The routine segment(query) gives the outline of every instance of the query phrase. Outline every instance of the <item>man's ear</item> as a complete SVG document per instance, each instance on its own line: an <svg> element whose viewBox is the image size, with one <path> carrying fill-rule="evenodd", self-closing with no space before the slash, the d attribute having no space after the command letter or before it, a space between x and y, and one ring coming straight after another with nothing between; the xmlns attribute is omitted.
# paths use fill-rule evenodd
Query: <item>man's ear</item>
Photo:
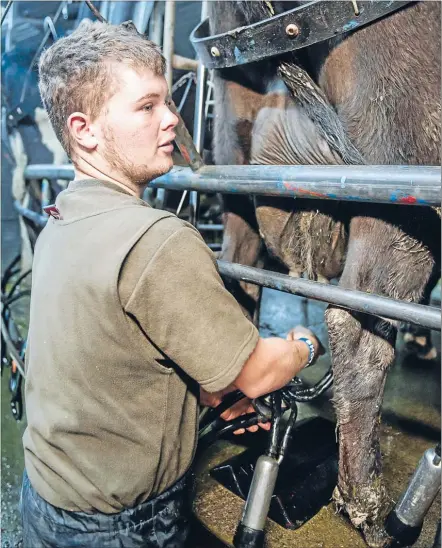
<svg viewBox="0 0 442 548"><path fill-rule="evenodd" d="M72 137L77 144L91 152L95 149L98 143L95 133L95 129L91 123L89 116L80 112L74 112L68 117L67 123L69 131Z"/></svg>

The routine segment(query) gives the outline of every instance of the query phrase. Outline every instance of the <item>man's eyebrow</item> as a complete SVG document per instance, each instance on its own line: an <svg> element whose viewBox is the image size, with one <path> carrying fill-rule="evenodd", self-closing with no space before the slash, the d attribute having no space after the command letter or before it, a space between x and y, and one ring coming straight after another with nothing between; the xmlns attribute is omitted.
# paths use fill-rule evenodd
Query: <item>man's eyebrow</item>
<svg viewBox="0 0 442 548"><path fill-rule="evenodd" d="M156 93L150 93L146 94L135 101L135 104L138 104L146 100L151 99L160 98L160 94Z"/></svg>

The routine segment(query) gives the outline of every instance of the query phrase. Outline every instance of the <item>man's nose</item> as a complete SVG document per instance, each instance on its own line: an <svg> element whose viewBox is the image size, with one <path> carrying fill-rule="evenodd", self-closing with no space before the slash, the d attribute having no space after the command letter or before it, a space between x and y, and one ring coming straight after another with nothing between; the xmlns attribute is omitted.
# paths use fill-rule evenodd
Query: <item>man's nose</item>
<svg viewBox="0 0 442 548"><path fill-rule="evenodd" d="M167 109L162 121L162 129L172 129L177 126L177 125L179 121L178 117L167 107Z"/></svg>

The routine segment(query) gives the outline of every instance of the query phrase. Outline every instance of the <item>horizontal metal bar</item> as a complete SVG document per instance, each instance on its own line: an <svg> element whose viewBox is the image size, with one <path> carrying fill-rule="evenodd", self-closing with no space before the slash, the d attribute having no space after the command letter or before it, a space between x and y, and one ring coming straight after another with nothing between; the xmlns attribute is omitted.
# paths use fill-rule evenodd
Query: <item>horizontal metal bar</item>
<svg viewBox="0 0 442 548"><path fill-rule="evenodd" d="M222 224L205 224L199 223L196 228L200 231L213 231L220 232L224 230L224 225Z"/></svg>
<svg viewBox="0 0 442 548"><path fill-rule="evenodd" d="M440 205L441 177L440 166L356 166L352 165L326 166L276 166L270 165L260 166L243 165L241 166L204 166L193 174L189 168L177 167L167 174L151 182L149 186L180 190L187 189L211 192L270 195L331 200L338 200L415 205Z"/></svg>
<svg viewBox="0 0 442 548"><path fill-rule="evenodd" d="M292 277L286 275L223 261L218 261L220 273L225 276L239 280L328 303L353 310L394 320L408 322L441 332L441 312L439 308L405 302L364 292Z"/></svg>
<svg viewBox="0 0 442 548"><path fill-rule="evenodd" d="M207 192L250 194L307 198L317 199L432 206L441 204L441 166L365 166L343 165L335 166L277 166L269 165L261 166L204 166L195 172L186 167L176 167L169 173L151 182L149 186L155 188L166 188L170 190L195 190ZM47 178L52 179L73 179L73 166L31 165L25 169L25 177L31 179Z"/></svg>
<svg viewBox="0 0 442 548"><path fill-rule="evenodd" d="M75 177L74 168L72 164L57 165L47 164L29 164L25 169L25 173L24 175L26 179L42 179L44 178L53 180L56 179L67 180L71 180Z"/></svg>
<svg viewBox="0 0 442 548"><path fill-rule="evenodd" d="M208 243L207 246L213 251L220 251L222 249L222 245L219 243Z"/></svg>
<svg viewBox="0 0 442 548"><path fill-rule="evenodd" d="M14 207L18 212L22 216L33 222L35 224L40 227L44 227L47 222L47 216L40 214L25 207L21 205L21 204L18 200L14 200Z"/></svg>

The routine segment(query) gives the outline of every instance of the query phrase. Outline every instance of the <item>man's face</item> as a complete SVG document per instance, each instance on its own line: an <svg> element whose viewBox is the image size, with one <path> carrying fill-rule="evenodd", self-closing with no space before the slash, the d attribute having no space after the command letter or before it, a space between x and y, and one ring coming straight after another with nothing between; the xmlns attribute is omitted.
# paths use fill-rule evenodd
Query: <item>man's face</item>
<svg viewBox="0 0 442 548"><path fill-rule="evenodd" d="M168 95L168 87L164 77L155 75L149 68L139 73L124 65L115 65L115 72L119 81L119 90L109 99L95 123L98 130L99 143L96 150L112 168L114 176L122 175L133 183L143 184L169 171L173 165L172 156L175 134L173 130L179 120L169 109L166 103Z"/></svg>

